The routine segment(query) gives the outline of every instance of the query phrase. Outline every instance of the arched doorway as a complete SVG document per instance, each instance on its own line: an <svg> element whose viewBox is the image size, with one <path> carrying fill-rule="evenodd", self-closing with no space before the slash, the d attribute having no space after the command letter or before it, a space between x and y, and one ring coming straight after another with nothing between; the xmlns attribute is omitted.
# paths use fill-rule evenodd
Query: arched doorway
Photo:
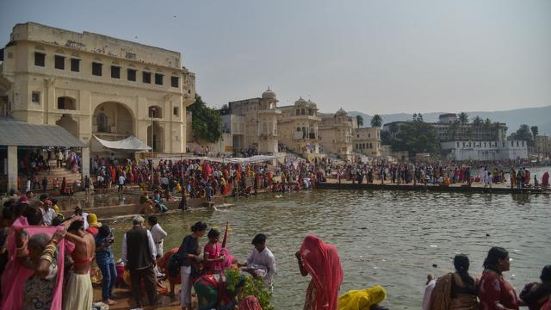
<svg viewBox="0 0 551 310"><path fill-rule="evenodd" d="M122 139L134 134L134 118L130 110L122 104L117 102L104 102L96 107L92 119L93 134L100 136L105 139L112 140L117 140Z"/></svg>
<svg viewBox="0 0 551 310"><path fill-rule="evenodd" d="M147 131L147 145L151 147L153 152L163 152L164 148L164 130L162 126L160 126L158 122L154 121L153 124L148 126Z"/></svg>
<svg viewBox="0 0 551 310"><path fill-rule="evenodd" d="M72 118L72 116L68 114L64 114L57 122L56 120L56 125L57 125L64 128L65 129L74 136L78 138L79 136L78 122Z"/></svg>

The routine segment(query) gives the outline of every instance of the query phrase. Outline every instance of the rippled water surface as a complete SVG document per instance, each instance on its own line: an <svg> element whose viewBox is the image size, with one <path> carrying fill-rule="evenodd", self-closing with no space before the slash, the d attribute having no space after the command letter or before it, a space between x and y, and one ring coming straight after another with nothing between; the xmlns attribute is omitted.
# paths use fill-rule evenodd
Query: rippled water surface
<svg viewBox="0 0 551 310"><path fill-rule="evenodd" d="M509 249L512 260L511 271L506 274L517 290L521 289L524 283L537 280L541 269L546 264L551 264L551 199L549 195L462 194L419 192L324 190L320 191L286 194L279 198L271 194L235 201L235 207L218 211L197 211L161 217L159 222L170 233L164 249L178 246L192 223L200 219L222 229L227 220L232 227L228 244L235 255L244 261L251 249L250 241L257 232L268 234L268 246L276 257L279 268L274 287L274 303L277 309L301 309L309 277L300 277L294 255L306 233L314 233L338 247L345 274L341 292L380 284L387 288L389 295L386 305L392 309L419 309L427 273L441 274L452 269L452 257L458 253L467 253L471 259L471 272L480 274L483 258L491 246L498 245ZM116 223L118 241L124 229L129 229L130 223Z"/></svg>

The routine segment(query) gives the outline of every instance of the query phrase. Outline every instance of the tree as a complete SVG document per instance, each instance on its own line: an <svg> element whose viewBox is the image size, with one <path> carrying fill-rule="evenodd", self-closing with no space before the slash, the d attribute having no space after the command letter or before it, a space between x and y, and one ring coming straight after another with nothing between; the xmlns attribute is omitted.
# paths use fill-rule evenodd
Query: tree
<svg viewBox="0 0 551 310"><path fill-rule="evenodd" d="M492 123L490 119L489 118L485 118L487 119L485 120L483 125L485 126L483 127L490 128L492 124Z"/></svg>
<svg viewBox="0 0 551 310"><path fill-rule="evenodd" d="M538 137L539 130L538 126L532 126L531 128L530 126L531 133L532 131L533 139L534 141L536 138L537 135Z"/></svg>
<svg viewBox="0 0 551 310"><path fill-rule="evenodd" d="M522 140L527 141L530 145L533 140L532 137L532 133L529 126L525 124L522 124L516 132L512 133L509 137L509 139L514 140Z"/></svg>
<svg viewBox="0 0 551 310"><path fill-rule="evenodd" d="M194 138L207 141L212 143L218 141L222 135L222 119L219 112L212 108L207 107L200 96L196 94L195 101L188 109L192 114L192 134Z"/></svg>
<svg viewBox="0 0 551 310"><path fill-rule="evenodd" d="M371 120L371 126L373 127L380 128L382 125L383 120L381 116L377 114L375 114Z"/></svg>
<svg viewBox="0 0 551 310"><path fill-rule="evenodd" d="M468 124L468 117L467 113L463 112L461 112L458 117L460 124L464 125L467 124Z"/></svg>
<svg viewBox="0 0 551 310"><path fill-rule="evenodd" d="M359 128L363 127L364 123L364 120L362 116L361 115L357 115L356 118L357 123L358 127Z"/></svg>
<svg viewBox="0 0 551 310"><path fill-rule="evenodd" d="M400 125L400 129L395 139L391 140L391 146L394 151L407 151L414 154L419 153L439 153L439 144L435 128L430 124L423 122L422 117L420 119L418 114L416 118L413 122L407 122Z"/></svg>
<svg viewBox="0 0 551 310"><path fill-rule="evenodd" d="M473 120L473 125L476 126L481 126L483 123L482 119L478 116L476 116Z"/></svg>

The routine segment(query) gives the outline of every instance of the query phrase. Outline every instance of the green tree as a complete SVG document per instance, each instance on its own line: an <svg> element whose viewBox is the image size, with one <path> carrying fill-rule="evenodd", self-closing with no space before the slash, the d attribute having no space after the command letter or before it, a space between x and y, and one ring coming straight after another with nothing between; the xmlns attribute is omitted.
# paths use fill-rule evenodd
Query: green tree
<svg viewBox="0 0 551 310"><path fill-rule="evenodd" d="M381 116L378 114L376 114L372 117L371 122L371 127L381 128L383 120Z"/></svg>
<svg viewBox="0 0 551 310"><path fill-rule="evenodd" d="M460 124L465 125L463 124L468 124L468 117L467 113L463 112L461 112L458 117L458 119L460 123Z"/></svg>
<svg viewBox="0 0 551 310"><path fill-rule="evenodd" d="M538 126L531 126L530 129L532 133L533 139L534 141L537 135L538 137L539 130Z"/></svg>
<svg viewBox="0 0 551 310"><path fill-rule="evenodd" d="M407 151L413 154L420 153L431 153L435 154L439 152L439 144L435 128L430 124L423 122L422 117L417 116L413 122L407 122L400 125L400 129L395 139L391 140L391 146L394 151Z"/></svg>
<svg viewBox="0 0 551 310"><path fill-rule="evenodd" d="M482 119L478 116L476 116L473 120L473 122L472 122L474 126L481 126L483 123Z"/></svg>
<svg viewBox="0 0 551 310"><path fill-rule="evenodd" d="M361 115L357 115L356 118L357 124L359 128L363 127L364 123L364 120L362 116Z"/></svg>
<svg viewBox="0 0 551 310"><path fill-rule="evenodd" d="M489 118L485 118L487 119L485 120L483 126L487 128L490 128L492 124L491 120Z"/></svg>
<svg viewBox="0 0 551 310"><path fill-rule="evenodd" d="M522 124L516 132L512 133L509 137L509 139L514 140L522 140L527 141L528 145L533 145L533 135L531 131L529 126L525 124Z"/></svg>
<svg viewBox="0 0 551 310"><path fill-rule="evenodd" d="M215 109L207 107L200 96L196 94L194 103L187 108L192 114L192 134L195 139L207 141L212 143L218 141L222 135L222 119L219 112Z"/></svg>

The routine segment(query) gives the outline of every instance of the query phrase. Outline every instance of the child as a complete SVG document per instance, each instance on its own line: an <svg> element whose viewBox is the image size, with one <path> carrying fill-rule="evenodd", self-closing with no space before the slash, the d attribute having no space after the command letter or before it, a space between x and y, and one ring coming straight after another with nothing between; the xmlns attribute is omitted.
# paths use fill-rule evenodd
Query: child
<svg viewBox="0 0 551 310"><path fill-rule="evenodd" d="M209 242L205 245L204 250L204 273L219 273L223 271L223 263L225 258L222 254L222 247L219 242L220 232L215 229L211 229L208 234Z"/></svg>

